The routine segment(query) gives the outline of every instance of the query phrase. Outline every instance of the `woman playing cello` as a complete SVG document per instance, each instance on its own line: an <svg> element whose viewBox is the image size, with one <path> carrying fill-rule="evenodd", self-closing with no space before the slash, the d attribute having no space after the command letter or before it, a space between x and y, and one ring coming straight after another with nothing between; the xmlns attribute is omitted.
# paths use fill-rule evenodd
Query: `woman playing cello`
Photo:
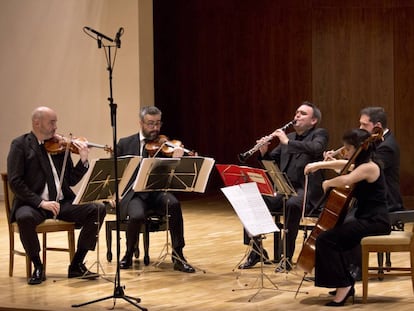
<svg viewBox="0 0 414 311"><path fill-rule="evenodd" d="M343 136L345 158L349 159L355 154L354 169L349 173L324 181L322 185L325 192L332 188L353 186L352 196L357 200L355 218L338 225L331 229L323 232L316 238L315 261L315 286L331 288L336 288L334 299L325 305L330 306L343 306L348 298L355 295L354 281L347 268L345 256L346 252L358 245L363 237L375 235L389 234L391 230L386 203L386 189L384 177L380 166L373 157L373 144L361 147L371 136L367 131L360 129L347 131ZM321 169L340 169L345 166L343 159L310 163L305 168L305 175Z"/></svg>

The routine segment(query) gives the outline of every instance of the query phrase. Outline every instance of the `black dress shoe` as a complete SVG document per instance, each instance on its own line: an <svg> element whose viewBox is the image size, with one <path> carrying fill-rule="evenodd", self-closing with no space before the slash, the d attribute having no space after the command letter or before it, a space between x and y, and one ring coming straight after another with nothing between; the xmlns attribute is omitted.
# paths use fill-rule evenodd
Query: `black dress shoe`
<svg viewBox="0 0 414 311"><path fill-rule="evenodd" d="M181 260L175 260L174 263L174 270L175 270L187 273L194 273L195 271L195 269L190 265L186 262Z"/></svg>
<svg viewBox="0 0 414 311"><path fill-rule="evenodd" d="M120 262L120 269L127 269L131 268L132 264L132 256L125 255Z"/></svg>
<svg viewBox="0 0 414 311"><path fill-rule="evenodd" d="M280 273L292 270L292 265L289 261L288 259L287 261L285 261L280 264L276 267L275 272Z"/></svg>
<svg viewBox="0 0 414 311"><path fill-rule="evenodd" d="M249 269L256 265L260 260L260 256L254 252L252 251L249 255L246 261L237 268L242 269Z"/></svg>
<svg viewBox="0 0 414 311"><path fill-rule="evenodd" d="M43 266L37 266L39 267L35 267L31 277L28 281L29 286L30 285L34 285L41 284L45 279L45 278L43 274Z"/></svg>
<svg viewBox="0 0 414 311"><path fill-rule="evenodd" d="M260 255L255 251L251 251L246 261L237 268L242 269L247 269L251 268L260 262ZM264 264L271 264L268 254L266 250L263 250Z"/></svg>
<svg viewBox="0 0 414 311"><path fill-rule="evenodd" d="M94 279L98 277L98 274L89 271L83 263L73 265L71 264L68 269L68 278L75 278L90 279Z"/></svg>

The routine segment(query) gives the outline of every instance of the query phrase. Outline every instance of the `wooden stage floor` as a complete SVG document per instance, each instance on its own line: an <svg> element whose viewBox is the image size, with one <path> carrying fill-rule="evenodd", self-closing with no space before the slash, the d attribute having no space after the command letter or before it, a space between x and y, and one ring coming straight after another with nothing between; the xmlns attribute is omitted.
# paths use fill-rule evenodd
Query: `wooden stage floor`
<svg viewBox="0 0 414 311"><path fill-rule="evenodd" d="M153 311L164 310L236 310L296 310L304 308L308 311L330 309L322 305L330 300L327 289L314 287L313 282L304 282L296 298L295 293L303 276L302 272L294 270L286 274L276 274L272 266L264 266L265 277L261 280L259 267L247 271L233 270L244 255L246 248L242 243L242 226L231 206L223 196L206 197L201 196L182 201L185 226L186 245L184 252L189 262L200 269L194 275L175 271L169 258L157 268L136 262L133 270L120 270L120 285L125 287L125 295L141 298L139 305ZM86 265L101 275L94 281L67 279L68 256L64 253L48 252L47 280L39 286L30 286L26 283L24 258L16 255L14 277L8 277L8 233L3 203L0 201L0 263L0 310L108 310L114 307L115 310L139 310L124 299L108 299L77 308L71 306L114 295L114 274L116 270L115 260L107 263L104 226L100 232L99 257L95 251L88 254ZM381 281L374 279L369 282L368 304L361 304L362 285L359 281L356 285L356 298L354 306L350 302L342 309L376 310L380 308L402 311L413 310L414 297L410 278L398 277ZM150 249L151 263L156 261L166 242L165 232L157 232L150 235ZM66 243L66 234L58 234L49 237L49 245ZM410 262L406 254L392 255L392 260L395 265ZM270 234L264 243L271 256L273 239ZM301 231L298 235L296 257L300 250L303 239ZM124 232L121 232L121 258L125 250ZM116 248L113 244L114 257L116 260ZM114 215L108 215L106 219L113 219Z"/></svg>

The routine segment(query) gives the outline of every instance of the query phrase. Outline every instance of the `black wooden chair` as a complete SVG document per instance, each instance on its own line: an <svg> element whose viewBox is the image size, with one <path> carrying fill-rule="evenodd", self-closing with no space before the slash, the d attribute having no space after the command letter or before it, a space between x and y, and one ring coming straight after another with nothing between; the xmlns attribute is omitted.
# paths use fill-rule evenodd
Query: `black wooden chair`
<svg viewBox="0 0 414 311"><path fill-rule="evenodd" d="M166 221L165 216L156 215L150 213L147 217L139 232L143 233L144 239L144 264L148 266L150 262L149 251L149 236L150 232L162 231L166 231ZM108 263L112 261L112 231L116 231L116 220L105 220L107 253L106 255ZM120 231L126 232L128 223L128 220L120 220ZM138 235L137 245L134 254L135 258L139 258L140 254L139 247L139 237ZM108 205L107 206L107 214L115 214L115 209Z"/></svg>

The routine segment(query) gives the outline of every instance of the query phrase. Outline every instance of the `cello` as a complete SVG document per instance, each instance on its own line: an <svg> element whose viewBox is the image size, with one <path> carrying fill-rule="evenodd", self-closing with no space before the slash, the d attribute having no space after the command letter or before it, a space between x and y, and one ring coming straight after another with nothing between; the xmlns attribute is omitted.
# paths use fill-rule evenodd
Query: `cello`
<svg viewBox="0 0 414 311"><path fill-rule="evenodd" d="M325 203L319 218L312 231L305 242L297 260L296 266L306 273L311 273L315 264L315 248L316 240L320 233L328 230L342 223L348 211L352 199L353 185L349 185L340 189L339 187L329 189L317 205L318 207ZM371 135L356 149L356 150L339 174L340 175L346 174L358 155L363 149L367 149L370 143L382 139L382 128L375 127Z"/></svg>

